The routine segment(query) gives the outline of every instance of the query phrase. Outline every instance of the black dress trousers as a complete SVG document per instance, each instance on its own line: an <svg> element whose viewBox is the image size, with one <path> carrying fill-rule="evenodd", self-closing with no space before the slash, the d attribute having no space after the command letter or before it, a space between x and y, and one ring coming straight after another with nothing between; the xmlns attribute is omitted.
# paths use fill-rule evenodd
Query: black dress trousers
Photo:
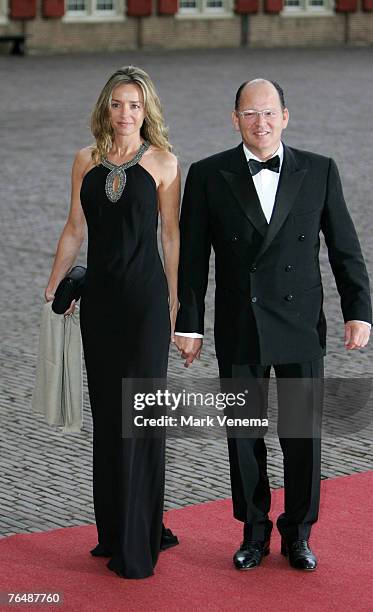
<svg viewBox="0 0 373 612"><path fill-rule="evenodd" d="M317 521L320 495L321 431L321 419L323 395L323 358L314 361L292 364L273 365L276 377L278 401L277 429L283 454L284 470L285 504L284 512L278 517L277 526L282 536L289 540L309 538L312 525ZM271 496L267 470L267 452L264 437L237 437L228 437L228 444L234 517L245 523L245 535L251 539L263 540L270 536L272 524L268 517L271 501ZM251 405L255 407L255 416L266 416L267 410L269 381L271 366L246 364L237 366L219 363L221 379L236 378L247 380L252 400ZM299 431L302 437L296 437Z"/></svg>

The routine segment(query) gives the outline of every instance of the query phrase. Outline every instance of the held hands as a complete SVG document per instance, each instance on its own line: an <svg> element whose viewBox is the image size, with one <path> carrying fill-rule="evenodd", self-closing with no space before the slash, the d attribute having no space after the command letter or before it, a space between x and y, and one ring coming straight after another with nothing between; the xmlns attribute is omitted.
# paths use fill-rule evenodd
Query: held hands
<svg viewBox="0 0 373 612"><path fill-rule="evenodd" d="M182 359L185 359L184 366L187 368L193 363L194 359L200 359L201 350L202 350L203 339L199 338L194 338L177 335L174 335L174 341L175 345L181 355Z"/></svg>
<svg viewBox="0 0 373 612"><path fill-rule="evenodd" d="M188 367L193 363L194 359L200 359L200 355L203 341L201 338L193 338L179 335L175 335L175 329L177 314L180 307L180 304L177 298L169 301L169 306L171 330L171 343L175 344L176 348L180 352L182 359L185 359L184 367Z"/></svg>
<svg viewBox="0 0 373 612"><path fill-rule="evenodd" d="M46 302L48 302L53 301L53 300L55 296L53 292L47 288L45 291L44 295ZM64 312L62 315L67 316L74 313L75 309L76 302L77 301L73 300L70 305L69 309Z"/></svg>
<svg viewBox="0 0 373 612"><path fill-rule="evenodd" d="M351 350L363 348L367 345L370 335L370 329L368 325L359 321L352 320L345 323L345 347L347 350Z"/></svg>

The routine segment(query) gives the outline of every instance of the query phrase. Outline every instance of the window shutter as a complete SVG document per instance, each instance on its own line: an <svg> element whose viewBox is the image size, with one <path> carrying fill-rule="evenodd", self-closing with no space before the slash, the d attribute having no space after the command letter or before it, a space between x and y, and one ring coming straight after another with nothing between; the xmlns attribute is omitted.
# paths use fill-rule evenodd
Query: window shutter
<svg viewBox="0 0 373 612"><path fill-rule="evenodd" d="M62 17L65 13L65 0L43 0L42 8L43 10L43 17L50 18L57 18Z"/></svg>
<svg viewBox="0 0 373 612"><path fill-rule="evenodd" d="M158 13L162 15L173 15L177 13L178 9L178 0L158 0Z"/></svg>
<svg viewBox="0 0 373 612"><path fill-rule="evenodd" d="M152 0L127 0L127 15L131 17L137 17L150 16L152 13Z"/></svg>
<svg viewBox="0 0 373 612"><path fill-rule="evenodd" d="M257 13L258 11L259 5L259 1L257 0L236 0L235 11L236 13L241 14Z"/></svg>
<svg viewBox="0 0 373 612"><path fill-rule="evenodd" d="M344 13L357 11L358 1L359 0L336 0L335 8L336 12L344 12Z"/></svg>
<svg viewBox="0 0 373 612"><path fill-rule="evenodd" d="M10 17L13 19L31 19L35 18L36 14L36 0L10 0Z"/></svg>
<svg viewBox="0 0 373 612"><path fill-rule="evenodd" d="M264 9L266 13L272 14L276 14L280 13L283 9L283 0L264 0Z"/></svg>

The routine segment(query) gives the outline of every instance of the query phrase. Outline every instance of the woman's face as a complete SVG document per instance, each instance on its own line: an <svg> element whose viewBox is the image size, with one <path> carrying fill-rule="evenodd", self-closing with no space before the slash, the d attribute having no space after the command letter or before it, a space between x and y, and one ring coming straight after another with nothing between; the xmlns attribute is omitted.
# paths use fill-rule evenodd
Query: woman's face
<svg viewBox="0 0 373 612"><path fill-rule="evenodd" d="M124 84L116 86L112 93L112 98L109 110L110 121L115 135L120 136L129 136L139 132L144 121L145 113L142 92L139 86L132 84Z"/></svg>

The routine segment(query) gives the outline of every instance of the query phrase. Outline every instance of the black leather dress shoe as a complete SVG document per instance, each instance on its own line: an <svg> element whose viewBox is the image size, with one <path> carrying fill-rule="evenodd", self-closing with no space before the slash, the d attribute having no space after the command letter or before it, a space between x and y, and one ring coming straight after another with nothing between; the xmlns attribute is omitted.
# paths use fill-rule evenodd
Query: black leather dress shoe
<svg viewBox="0 0 373 612"><path fill-rule="evenodd" d="M290 565L295 568L298 569L311 571L316 569L317 565L317 559L309 547L307 540L296 540L289 542L282 538L281 543L281 554L288 557Z"/></svg>
<svg viewBox="0 0 373 612"><path fill-rule="evenodd" d="M247 570L252 569L260 565L262 558L270 553L270 541L250 540L244 540L239 550L234 554L233 560L235 567L240 570Z"/></svg>
<svg viewBox="0 0 373 612"><path fill-rule="evenodd" d="M160 550L163 551L175 546L179 544L179 542L177 536L172 533L171 529L167 528L166 528L164 524L162 524L162 530L161 539Z"/></svg>

